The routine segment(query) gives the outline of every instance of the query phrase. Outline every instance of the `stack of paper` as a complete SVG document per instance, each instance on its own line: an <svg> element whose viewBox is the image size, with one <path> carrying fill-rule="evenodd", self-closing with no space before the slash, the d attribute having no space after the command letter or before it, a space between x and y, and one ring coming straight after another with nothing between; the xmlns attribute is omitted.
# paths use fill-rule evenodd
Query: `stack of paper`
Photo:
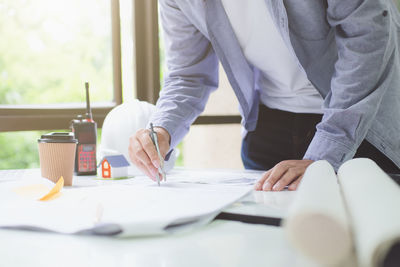
<svg viewBox="0 0 400 267"><path fill-rule="evenodd" d="M59 197L51 201L44 202L16 193L16 189L26 185L26 181L15 183L16 182L3 183L0 189L1 200L0 205L0 227L5 228L32 229L64 233L136 236L160 234L209 222L223 209L248 193L252 187L244 187L217 185L201 185L183 184L170 182L164 183L159 187L152 183L133 185L113 185L64 189ZM31 180L30 183L38 183Z"/></svg>

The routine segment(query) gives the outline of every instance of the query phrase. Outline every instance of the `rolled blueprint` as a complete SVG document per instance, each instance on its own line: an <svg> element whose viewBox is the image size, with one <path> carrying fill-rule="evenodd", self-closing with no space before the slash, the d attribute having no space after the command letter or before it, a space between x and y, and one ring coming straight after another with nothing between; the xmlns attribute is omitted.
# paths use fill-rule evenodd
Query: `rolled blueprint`
<svg viewBox="0 0 400 267"><path fill-rule="evenodd" d="M350 220L353 228L357 256L360 267L369 266L400 266L400 187L375 164L372 160L359 158L351 160L342 165L338 172L339 183L340 183L350 216Z"/></svg>
<svg viewBox="0 0 400 267"><path fill-rule="evenodd" d="M301 182L292 205L289 209L288 215L284 223L285 231L290 242L297 250L306 256L321 264L328 265L337 265L342 263L347 260L352 250L352 241L348 219L343 200L334 170L330 164L326 161L317 161L310 165L307 169Z"/></svg>

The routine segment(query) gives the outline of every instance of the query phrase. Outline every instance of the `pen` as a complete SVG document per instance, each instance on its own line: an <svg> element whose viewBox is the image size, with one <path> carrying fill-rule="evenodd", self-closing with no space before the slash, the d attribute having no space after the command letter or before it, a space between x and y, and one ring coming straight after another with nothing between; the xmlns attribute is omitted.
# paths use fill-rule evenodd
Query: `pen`
<svg viewBox="0 0 400 267"><path fill-rule="evenodd" d="M160 185L160 179L159 174L161 173L162 176L165 181L166 181L166 177L164 169L164 161L161 155L159 147L157 134L154 130L153 125L154 124L150 123L150 136L157 151L158 157L159 157L160 165L158 169L158 172L156 176L159 187Z"/></svg>

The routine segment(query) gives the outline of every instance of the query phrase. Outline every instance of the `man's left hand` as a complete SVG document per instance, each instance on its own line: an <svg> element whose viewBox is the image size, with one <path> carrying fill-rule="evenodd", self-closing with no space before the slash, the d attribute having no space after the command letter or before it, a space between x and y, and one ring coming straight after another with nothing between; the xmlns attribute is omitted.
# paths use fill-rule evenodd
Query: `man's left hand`
<svg viewBox="0 0 400 267"><path fill-rule="evenodd" d="M276 165L271 169L264 173L261 179L255 184L254 189L260 191L282 191L287 185L289 190L296 190L302 178L307 167L315 161L309 160L285 160L287 161L282 161Z"/></svg>

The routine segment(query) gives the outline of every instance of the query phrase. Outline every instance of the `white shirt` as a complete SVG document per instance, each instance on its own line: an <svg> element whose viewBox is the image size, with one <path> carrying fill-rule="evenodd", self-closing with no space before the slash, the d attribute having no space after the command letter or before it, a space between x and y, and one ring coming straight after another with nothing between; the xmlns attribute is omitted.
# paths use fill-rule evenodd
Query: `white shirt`
<svg viewBox="0 0 400 267"><path fill-rule="evenodd" d="M322 105L323 99L297 64L296 59L286 46L280 34L276 28L264 0L221 0L236 36L244 54L248 62L260 70L260 99L263 104L270 108L278 109L298 113L322 113Z"/></svg>

